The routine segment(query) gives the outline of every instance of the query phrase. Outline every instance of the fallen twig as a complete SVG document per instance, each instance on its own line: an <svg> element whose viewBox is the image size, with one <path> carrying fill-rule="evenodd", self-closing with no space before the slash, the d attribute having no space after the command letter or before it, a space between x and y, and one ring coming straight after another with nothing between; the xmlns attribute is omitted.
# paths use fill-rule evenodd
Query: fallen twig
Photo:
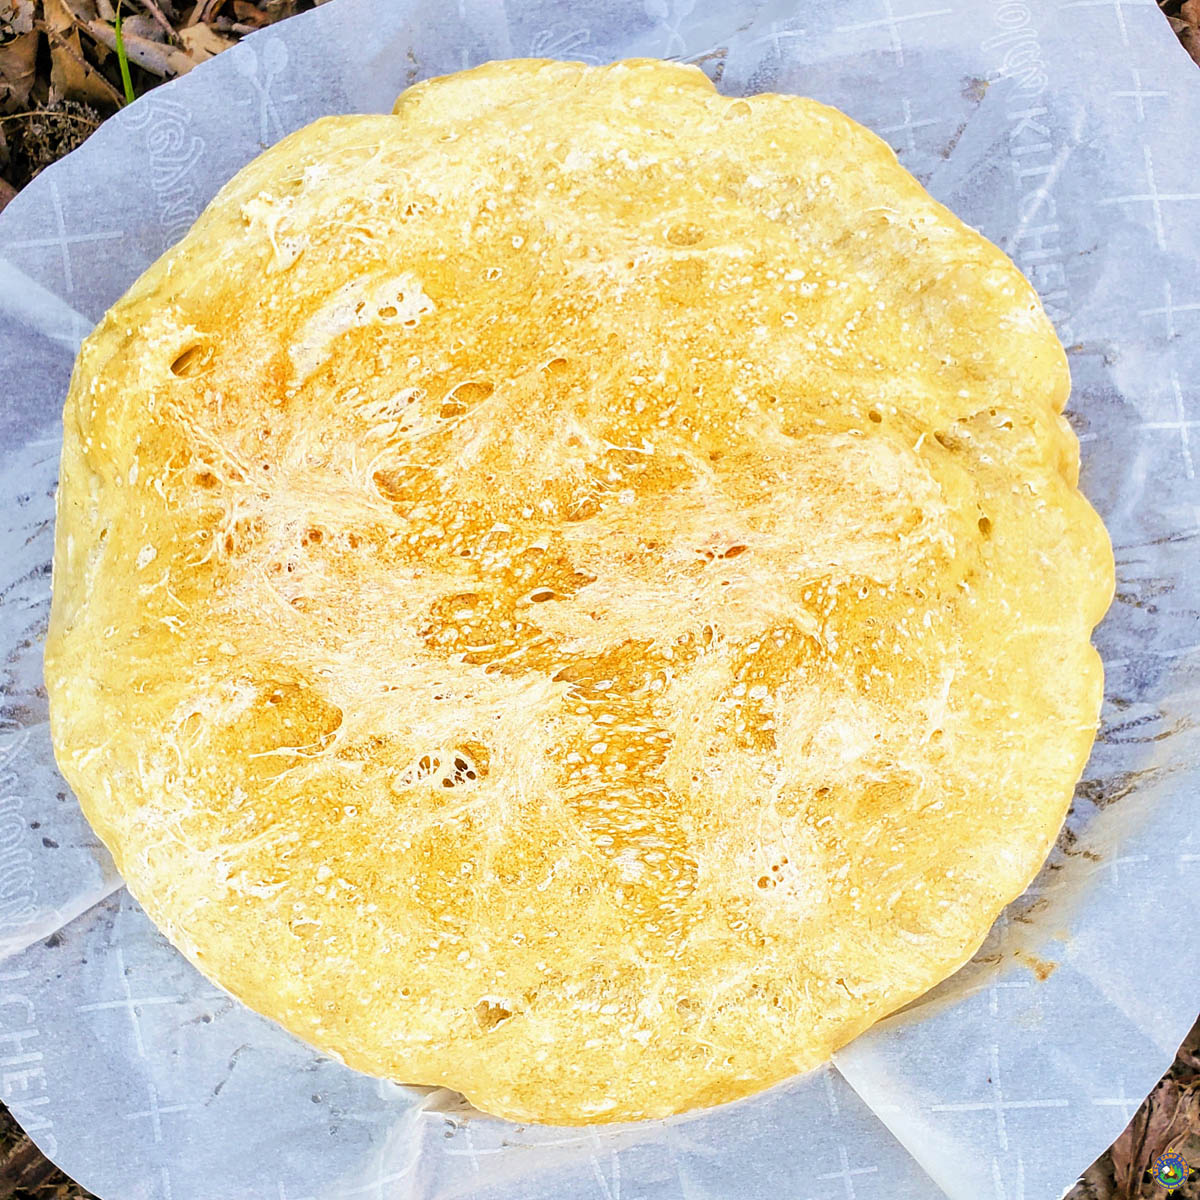
<svg viewBox="0 0 1200 1200"><path fill-rule="evenodd" d="M58 120L70 120L92 125L94 129L98 126L97 121L81 114L76 114L62 111L58 109L33 109L14 113L0 115L0 123L39 117L52 117Z"/></svg>
<svg viewBox="0 0 1200 1200"><path fill-rule="evenodd" d="M127 32L123 38L125 52L129 61L161 78L181 75L192 69L197 64L187 53L175 47L162 44ZM86 23L86 28L90 35L110 49L117 51L117 37L114 27L100 20L91 20Z"/></svg>
<svg viewBox="0 0 1200 1200"><path fill-rule="evenodd" d="M189 26L197 24L210 22L215 14L224 4L226 0L198 0L191 14L186 23Z"/></svg>
<svg viewBox="0 0 1200 1200"><path fill-rule="evenodd" d="M138 0L166 33L171 43L178 43L178 34L155 0Z"/></svg>

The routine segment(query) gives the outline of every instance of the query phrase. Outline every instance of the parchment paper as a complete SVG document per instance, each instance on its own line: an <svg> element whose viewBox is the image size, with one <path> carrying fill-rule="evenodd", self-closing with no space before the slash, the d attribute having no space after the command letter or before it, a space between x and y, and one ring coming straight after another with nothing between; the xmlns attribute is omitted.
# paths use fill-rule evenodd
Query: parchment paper
<svg viewBox="0 0 1200 1200"><path fill-rule="evenodd" d="M251 38L125 110L20 195L0 217L0 1095L44 1151L105 1200L339 1200L352 1197L645 1200L835 1200L1037 1200L1058 1197L1118 1133L1170 1061L1199 1004L1200 852L1195 797L1200 765L1200 485L1200 82L1152 0L864 0L698 4L691 0L532 0L520 3L338 0ZM1008 910L975 960L929 995L851 1044L831 1066L729 1107L672 1120L588 1131L516 1126L471 1112L455 1094L380 1084L321 1057L206 982L169 947L123 890L52 762L41 676L62 403L77 341L243 163L286 133L327 112L384 111L407 83L491 59L525 54L602 61L633 54L697 59L731 96L761 90L797 91L834 104L883 134L932 193L1008 251L1036 285L1069 350L1075 386L1069 414L1084 443L1083 487L1108 523L1118 557L1118 598L1096 637L1108 670L1102 729L1062 838L1034 887Z"/></svg>

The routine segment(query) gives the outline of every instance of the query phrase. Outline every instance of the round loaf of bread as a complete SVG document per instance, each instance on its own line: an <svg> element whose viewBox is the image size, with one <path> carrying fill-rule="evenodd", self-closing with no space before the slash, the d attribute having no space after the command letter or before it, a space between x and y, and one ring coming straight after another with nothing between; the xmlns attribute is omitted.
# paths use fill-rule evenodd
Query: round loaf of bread
<svg viewBox="0 0 1200 1200"><path fill-rule="evenodd" d="M1066 358L1031 287L1005 255L928 196L881 140L837 111L795 96L723 97L697 68L642 59L606 66L518 59L428 81L404 92L391 115L328 117L282 140L230 180L181 242L144 273L83 344L66 405L46 674L57 760L136 898L195 966L238 998L352 1067L404 1083L451 1086L484 1110L522 1121L574 1124L654 1117L739 1098L807 1068L962 965L1049 852L1090 749L1101 698L1101 664L1088 639L1114 588L1111 550L1100 520L1077 489L1078 445L1061 412L1070 389Z"/></svg>

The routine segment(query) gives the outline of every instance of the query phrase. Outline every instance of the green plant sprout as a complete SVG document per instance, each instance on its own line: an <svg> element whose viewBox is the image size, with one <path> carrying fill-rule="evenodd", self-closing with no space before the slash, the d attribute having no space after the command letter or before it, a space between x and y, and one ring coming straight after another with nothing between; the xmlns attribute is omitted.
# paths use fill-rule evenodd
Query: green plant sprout
<svg viewBox="0 0 1200 1200"><path fill-rule="evenodd" d="M117 1L114 26L115 32L115 47L118 60L126 104L132 103L136 97L133 88L129 64L124 41L122 29L121 0Z"/></svg>

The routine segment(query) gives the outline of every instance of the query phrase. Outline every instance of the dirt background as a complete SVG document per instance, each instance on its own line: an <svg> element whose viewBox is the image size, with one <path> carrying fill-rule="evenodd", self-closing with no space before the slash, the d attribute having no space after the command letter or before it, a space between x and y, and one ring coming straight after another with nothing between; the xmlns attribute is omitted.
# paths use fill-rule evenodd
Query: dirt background
<svg viewBox="0 0 1200 1200"><path fill-rule="evenodd" d="M79 145L127 100L221 52L244 35L314 6L315 0L201 0L194 4L158 0L13 0L0 0L0 210L41 170ZM1086 1172L1064 1200L1161 1200L1169 1194L1153 1175L1153 1162L1166 1151L1174 1150L1193 1166L1189 1180L1171 1194L1178 1200L1200 1200L1200 1020L1184 1042L1175 1061L1114 1144ZM48 1163L0 1103L0 1200L94 1200L93 1196ZM1160 7L1189 54L1200 66L1200 0L1159 0Z"/></svg>

